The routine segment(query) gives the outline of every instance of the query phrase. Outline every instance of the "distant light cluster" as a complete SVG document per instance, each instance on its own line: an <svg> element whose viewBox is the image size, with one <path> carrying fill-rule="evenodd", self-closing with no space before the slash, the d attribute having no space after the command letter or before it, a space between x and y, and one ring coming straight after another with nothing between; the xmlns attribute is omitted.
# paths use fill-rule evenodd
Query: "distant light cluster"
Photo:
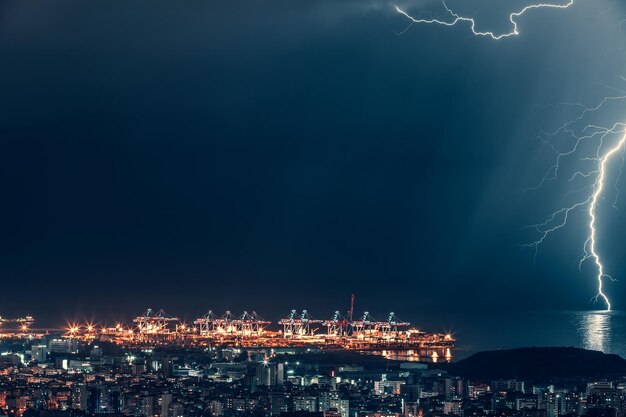
<svg viewBox="0 0 626 417"><path fill-rule="evenodd" d="M239 317L228 311L222 315L216 315L211 311L189 324L176 317L169 315L163 310L147 309L143 314L135 318L131 326L120 322L112 326L100 325L90 322L84 324L76 323L68 323L65 329L35 329L31 327L11 330L0 330L0 337L30 337L51 332L60 332L69 338L92 340L102 340L125 345L182 344L200 345L205 344L233 346L250 346L277 347L300 346L325 346L331 348L354 350L389 349L401 348L426 350L431 355L441 349L443 357L451 357L449 349L455 345L455 338L449 333L429 333L409 327L410 323L401 320L392 312L384 321L377 321L366 311L361 317L351 320L337 311L327 320L314 319L305 309L300 314L295 310L278 322L280 330L270 330L269 326L272 322L262 318L255 312L249 313L245 311Z"/></svg>

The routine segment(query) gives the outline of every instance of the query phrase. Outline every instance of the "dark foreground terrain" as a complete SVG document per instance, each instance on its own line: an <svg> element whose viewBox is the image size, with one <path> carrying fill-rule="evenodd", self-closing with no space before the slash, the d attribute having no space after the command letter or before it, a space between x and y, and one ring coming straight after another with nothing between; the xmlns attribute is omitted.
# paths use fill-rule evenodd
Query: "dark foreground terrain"
<svg viewBox="0 0 626 417"><path fill-rule="evenodd" d="M534 347L506 350L488 351L475 354L468 358L449 365L447 370L452 374L467 378L486 379L514 378L521 379L540 379L546 377L575 378L573 377L591 378L617 376L626 375L626 360L617 355L570 347Z"/></svg>

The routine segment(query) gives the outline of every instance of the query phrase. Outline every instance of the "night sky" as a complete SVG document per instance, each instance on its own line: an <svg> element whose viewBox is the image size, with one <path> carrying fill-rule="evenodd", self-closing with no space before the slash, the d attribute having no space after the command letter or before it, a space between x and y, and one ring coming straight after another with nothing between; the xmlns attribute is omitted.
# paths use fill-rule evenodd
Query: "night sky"
<svg viewBox="0 0 626 417"><path fill-rule="evenodd" d="M32 313L44 323L67 317L132 317L150 306L191 318L208 310L252 310L276 320L293 308L307 308L320 319L347 308L351 292L357 294L357 312L367 308L376 317L392 310L407 321L419 318L421 312L490 309L589 309L595 290L591 266L577 270L586 226L583 213L541 247L534 263L532 251L521 247L533 237L522 226L541 221L562 203L563 191L559 182L526 194L518 191L536 184L549 165L550 155L536 138L539 129L556 127L572 114L549 104L582 101L590 105L626 86L618 77L626 70L618 21L625 10L607 0L581 1L567 11L537 11L520 19L521 36L501 42L469 37L468 27L414 26L399 37L407 22L386 2L346 0L200 1L59 0L52 2L9 0L0 3L0 280L3 292L0 316ZM601 206L600 243L609 272L620 281L607 286L616 308L626 308L626 192L615 210L608 203ZM526 2L510 1L510 9L493 9L496 1L456 2L489 29L507 29L506 14ZM400 3L413 11L440 9L439 2ZM620 119L619 106L605 117Z"/></svg>

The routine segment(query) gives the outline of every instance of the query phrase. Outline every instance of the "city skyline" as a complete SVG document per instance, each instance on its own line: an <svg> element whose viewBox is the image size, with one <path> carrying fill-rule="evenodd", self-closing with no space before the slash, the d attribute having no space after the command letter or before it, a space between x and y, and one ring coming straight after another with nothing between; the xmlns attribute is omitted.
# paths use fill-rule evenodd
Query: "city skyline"
<svg viewBox="0 0 626 417"><path fill-rule="evenodd" d="M242 0L54 0L4 0L0 2L0 332L0 417L626 417L626 210L626 1L608 0Z"/></svg>

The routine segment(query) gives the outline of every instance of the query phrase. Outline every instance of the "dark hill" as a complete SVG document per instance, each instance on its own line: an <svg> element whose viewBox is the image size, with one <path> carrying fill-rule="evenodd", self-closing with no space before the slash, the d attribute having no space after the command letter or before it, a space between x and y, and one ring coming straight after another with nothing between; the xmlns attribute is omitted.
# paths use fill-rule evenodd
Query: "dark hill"
<svg viewBox="0 0 626 417"><path fill-rule="evenodd" d="M468 358L451 364L448 369L451 374L474 379L493 379L508 378L531 379L588 377L599 377L613 375L626 375L626 360L617 355L570 347L549 347L537 348L533 347L507 350L488 351L475 354Z"/></svg>

